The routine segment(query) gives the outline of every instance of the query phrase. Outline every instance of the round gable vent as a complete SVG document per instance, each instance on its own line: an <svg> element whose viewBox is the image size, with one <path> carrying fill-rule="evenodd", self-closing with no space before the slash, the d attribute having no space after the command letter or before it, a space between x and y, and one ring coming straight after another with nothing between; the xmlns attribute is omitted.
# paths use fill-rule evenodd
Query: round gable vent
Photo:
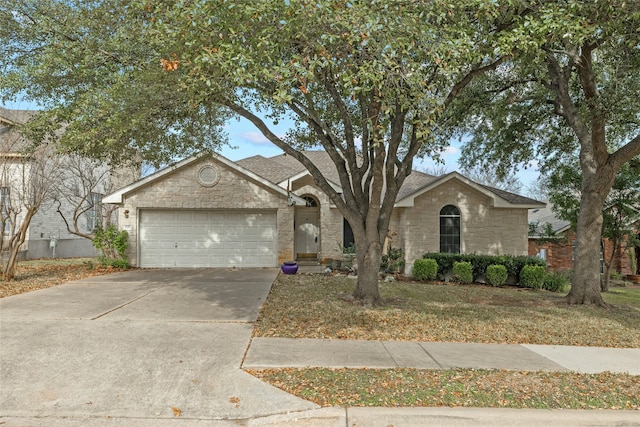
<svg viewBox="0 0 640 427"><path fill-rule="evenodd" d="M198 179L199 183L203 186L209 187L214 185L218 182L219 178L219 173L217 168L214 165L208 164L201 167L198 172Z"/></svg>

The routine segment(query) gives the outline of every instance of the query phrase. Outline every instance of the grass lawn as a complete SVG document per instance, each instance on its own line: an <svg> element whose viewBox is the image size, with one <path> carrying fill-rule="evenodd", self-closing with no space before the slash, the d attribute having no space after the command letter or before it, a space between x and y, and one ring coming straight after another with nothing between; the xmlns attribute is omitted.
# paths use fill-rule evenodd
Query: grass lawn
<svg viewBox="0 0 640 427"><path fill-rule="evenodd" d="M255 336L315 338L429 341L495 343L518 343L640 348L640 288L614 288L603 296L611 306L608 310L596 307L569 306L564 302L562 294L511 287L497 288L479 285L435 284L399 281L379 284L384 304L379 307L368 307L355 304L347 298L355 286L354 279L343 276L303 275L280 275L270 294L256 325Z"/></svg>
<svg viewBox="0 0 640 427"><path fill-rule="evenodd" d="M18 262L14 280L10 281L0 281L0 298L50 287L74 280L78 280L87 277L105 274L116 270L105 268L100 268L96 258L70 258L68 259L47 259L23 261Z"/></svg>
<svg viewBox="0 0 640 427"><path fill-rule="evenodd" d="M494 343L525 343L636 348L640 347L640 288L614 288L603 296L611 308L567 306L561 294L510 287L499 288L477 285L405 282L381 283L382 307L369 307L356 304L348 297L355 284L353 279L342 276L306 275L287 276L280 275L269 296L255 327L255 336L352 339L436 341ZM288 392L322 405L347 406L463 406L529 408L640 409L640 377L621 374L588 374L461 369L440 371L407 369L310 369L253 370L249 373Z"/></svg>

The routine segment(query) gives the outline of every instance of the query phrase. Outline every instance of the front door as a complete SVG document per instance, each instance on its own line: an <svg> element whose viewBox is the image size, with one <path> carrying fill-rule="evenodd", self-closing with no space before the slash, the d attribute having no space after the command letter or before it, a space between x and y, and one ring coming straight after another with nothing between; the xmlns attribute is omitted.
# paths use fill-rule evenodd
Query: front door
<svg viewBox="0 0 640 427"><path fill-rule="evenodd" d="M302 207L296 209L295 216L295 244L296 258L318 258L319 227L319 217L317 208Z"/></svg>

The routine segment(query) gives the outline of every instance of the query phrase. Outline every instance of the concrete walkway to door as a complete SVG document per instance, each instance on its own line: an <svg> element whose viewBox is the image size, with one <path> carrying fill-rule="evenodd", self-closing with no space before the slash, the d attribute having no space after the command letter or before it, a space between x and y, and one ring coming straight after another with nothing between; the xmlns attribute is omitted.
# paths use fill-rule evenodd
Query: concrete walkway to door
<svg viewBox="0 0 640 427"><path fill-rule="evenodd" d="M197 270L138 270L96 277L38 291L0 299L0 421L6 425L117 425L155 426L180 421L179 425L201 425L206 420L235 420L318 408L314 404L287 394L258 380L239 368L251 338L252 326L277 274L277 269L201 269Z"/></svg>

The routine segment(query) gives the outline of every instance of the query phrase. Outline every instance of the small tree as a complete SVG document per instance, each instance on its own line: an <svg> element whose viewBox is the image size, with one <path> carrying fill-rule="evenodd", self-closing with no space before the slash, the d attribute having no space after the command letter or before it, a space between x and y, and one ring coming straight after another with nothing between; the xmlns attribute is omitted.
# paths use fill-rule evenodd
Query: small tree
<svg viewBox="0 0 640 427"><path fill-rule="evenodd" d="M31 153L15 153L10 156L3 156L0 168L4 190L2 205L2 228L1 235L2 273L3 279L8 281L14 278L16 265L19 253L26 240L29 227L32 219L44 203L52 198L53 194L54 184L57 180L61 169L57 157L52 155L49 149L41 149Z"/></svg>
<svg viewBox="0 0 640 427"><path fill-rule="evenodd" d="M139 169L134 165L129 166L125 164L115 167L101 161L89 159L78 155L73 154L62 157L65 179L61 180L56 187L56 195L57 211L64 221L68 232L74 235L92 240L94 239L96 230L101 227L106 227L114 221L116 206L101 203L102 196L109 193L119 186L133 182L139 175ZM63 206L70 206L70 209L64 209Z"/></svg>

